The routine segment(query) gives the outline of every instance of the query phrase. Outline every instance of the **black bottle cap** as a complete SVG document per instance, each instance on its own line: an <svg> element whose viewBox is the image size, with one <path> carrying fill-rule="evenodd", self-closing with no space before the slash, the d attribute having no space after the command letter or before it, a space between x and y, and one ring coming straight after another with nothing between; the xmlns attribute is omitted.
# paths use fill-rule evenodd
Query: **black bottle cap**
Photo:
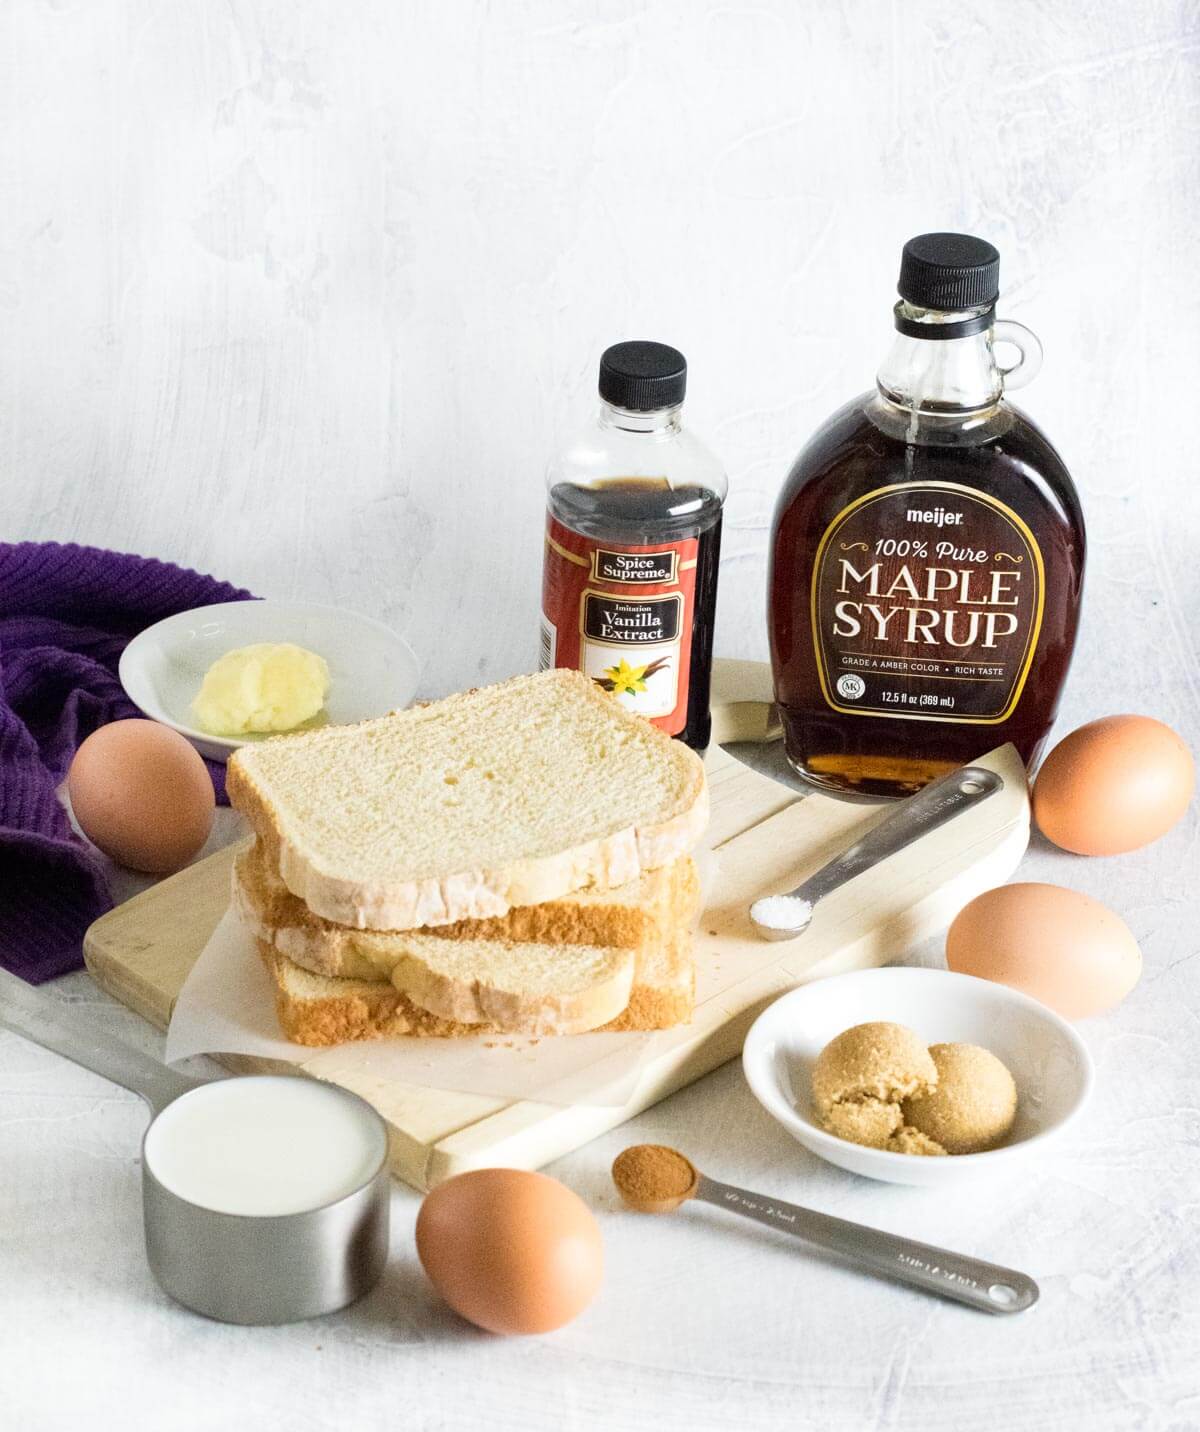
<svg viewBox="0 0 1200 1432"><path fill-rule="evenodd" d="M599 394L607 402L634 411L649 411L667 408L682 403L686 391L687 365L684 356L674 347L651 341L627 341L609 347L602 355L599 374Z"/></svg>
<svg viewBox="0 0 1200 1432"><path fill-rule="evenodd" d="M973 236L953 233L929 233L912 238L904 245L898 284L899 296L918 307L942 311L957 311L994 304L998 294L999 253L991 243Z"/></svg>

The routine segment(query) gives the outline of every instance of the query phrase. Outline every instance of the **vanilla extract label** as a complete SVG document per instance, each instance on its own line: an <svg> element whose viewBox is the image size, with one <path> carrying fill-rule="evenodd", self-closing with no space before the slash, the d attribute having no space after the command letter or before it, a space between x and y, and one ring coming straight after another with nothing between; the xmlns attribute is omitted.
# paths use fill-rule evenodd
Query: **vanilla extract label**
<svg viewBox="0 0 1200 1432"><path fill-rule="evenodd" d="M580 670L628 709L651 720L673 736L684 729L687 719L698 541L694 536L671 543L627 545L596 541L548 515L543 583L540 665L566 667Z"/></svg>
<svg viewBox="0 0 1200 1432"><path fill-rule="evenodd" d="M679 595L637 600L624 600L602 593L587 592L584 597L583 634L592 640L622 645L641 645L660 642L674 642L678 637L683 602Z"/></svg>
<svg viewBox="0 0 1200 1432"><path fill-rule="evenodd" d="M824 532L815 558L812 593L813 642L823 696L840 713L958 722L1000 723L1013 712L1028 675L1040 634L1044 601L1044 569L1041 553L1030 529L1014 510L977 490L954 483L907 483L877 489L842 510Z"/></svg>

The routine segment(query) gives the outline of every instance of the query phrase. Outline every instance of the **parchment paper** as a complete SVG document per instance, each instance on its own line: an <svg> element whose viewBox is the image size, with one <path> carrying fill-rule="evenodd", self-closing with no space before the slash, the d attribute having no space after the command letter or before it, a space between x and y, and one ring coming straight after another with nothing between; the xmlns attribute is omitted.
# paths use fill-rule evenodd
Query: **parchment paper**
<svg viewBox="0 0 1200 1432"><path fill-rule="evenodd" d="M652 1034L590 1034L536 1040L500 1034L454 1039L408 1038L357 1042L321 1051L291 1043L282 1035L276 1018L272 985L249 936L229 911L215 930L178 996L167 1036L165 1058L170 1064L201 1053L250 1055L301 1065L314 1075L352 1068L388 1081L510 1099L530 1099L558 1105L585 1104L617 1108L628 1101L657 1036Z"/></svg>

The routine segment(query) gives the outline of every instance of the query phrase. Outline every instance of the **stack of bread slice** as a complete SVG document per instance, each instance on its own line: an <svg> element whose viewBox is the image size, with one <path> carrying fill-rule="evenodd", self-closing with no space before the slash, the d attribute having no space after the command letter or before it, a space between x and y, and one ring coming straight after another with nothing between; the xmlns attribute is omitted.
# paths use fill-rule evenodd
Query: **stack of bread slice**
<svg viewBox="0 0 1200 1432"><path fill-rule="evenodd" d="M234 904L273 980L281 1026L292 1041L313 1046L396 1035L453 1035L487 1032L539 1035L664 1028L690 1019L693 1002L692 932L699 908L699 885L690 854L707 824L707 793L701 761L578 673L561 670L511 680L355 726L326 728L242 747L228 763L228 791L257 837L235 861Z"/></svg>

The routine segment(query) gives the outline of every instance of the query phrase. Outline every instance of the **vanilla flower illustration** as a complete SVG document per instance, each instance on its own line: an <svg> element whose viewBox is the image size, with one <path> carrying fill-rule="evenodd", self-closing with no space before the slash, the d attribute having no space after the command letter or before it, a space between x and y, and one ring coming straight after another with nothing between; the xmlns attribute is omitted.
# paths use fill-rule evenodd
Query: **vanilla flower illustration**
<svg viewBox="0 0 1200 1432"><path fill-rule="evenodd" d="M647 690L647 679L670 664L668 658L661 658L644 666L632 667L622 657L618 663L605 669L600 677L594 679L604 690L617 695L626 694L635 695Z"/></svg>

